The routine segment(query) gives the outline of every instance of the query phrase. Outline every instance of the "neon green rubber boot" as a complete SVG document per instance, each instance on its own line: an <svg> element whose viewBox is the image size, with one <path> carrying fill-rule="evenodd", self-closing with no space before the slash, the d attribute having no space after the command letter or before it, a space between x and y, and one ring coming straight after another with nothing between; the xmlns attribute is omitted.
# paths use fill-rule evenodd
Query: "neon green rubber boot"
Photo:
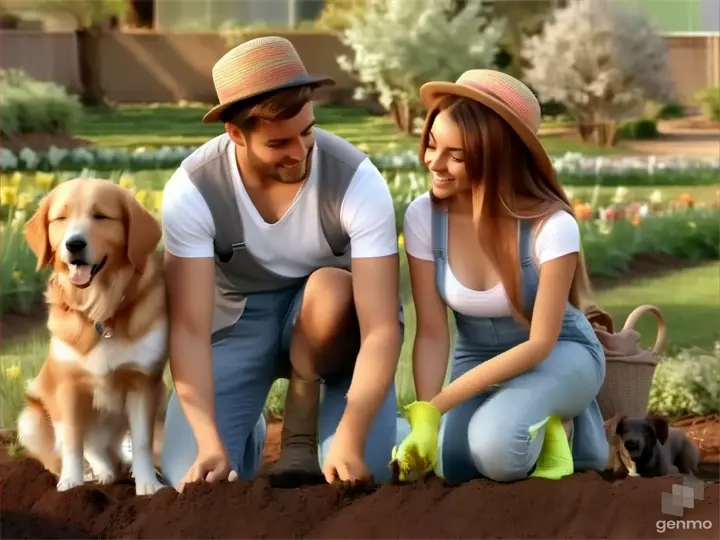
<svg viewBox="0 0 720 540"><path fill-rule="evenodd" d="M565 429L560 418L556 416L550 416L549 418L537 425L530 428L531 440L536 436L540 428L545 424L545 433L542 448L535 469L531 475L533 477L557 480L563 477L572 475L574 471L574 465L572 453Z"/></svg>

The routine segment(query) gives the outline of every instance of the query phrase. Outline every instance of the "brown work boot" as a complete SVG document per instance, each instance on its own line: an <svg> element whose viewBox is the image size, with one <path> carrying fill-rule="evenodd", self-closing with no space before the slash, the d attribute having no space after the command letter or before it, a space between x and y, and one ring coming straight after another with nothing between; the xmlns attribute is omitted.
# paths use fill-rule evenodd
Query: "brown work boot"
<svg viewBox="0 0 720 540"><path fill-rule="evenodd" d="M317 449L318 441L317 430L321 383L319 379L311 381L302 380L293 372L288 387L284 409L281 445L281 453L278 461L270 467L268 474L272 486L286 488L325 483L325 479L320 467Z"/></svg>

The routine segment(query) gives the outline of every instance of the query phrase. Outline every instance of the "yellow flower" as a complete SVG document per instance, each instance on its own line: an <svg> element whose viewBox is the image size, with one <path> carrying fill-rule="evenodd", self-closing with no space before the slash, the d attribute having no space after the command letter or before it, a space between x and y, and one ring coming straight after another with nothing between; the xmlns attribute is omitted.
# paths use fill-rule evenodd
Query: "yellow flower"
<svg viewBox="0 0 720 540"><path fill-rule="evenodd" d="M21 281L22 279L22 272L18 270L12 272L12 280L15 281Z"/></svg>
<svg viewBox="0 0 720 540"><path fill-rule="evenodd" d="M151 209L154 211L160 211L162 207L163 191L161 190L157 190L152 192L153 199L152 200L152 205Z"/></svg>
<svg viewBox="0 0 720 540"><path fill-rule="evenodd" d="M23 192L19 194L17 202L17 209L22 210L32 203L34 197L29 193Z"/></svg>
<svg viewBox="0 0 720 540"><path fill-rule="evenodd" d="M50 191L54 179L54 175L50 173L38 172L35 175L35 184L39 190L45 192Z"/></svg>
<svg viewBox="0 0 720 540"><path fill-rule="evenodd" d="M121 187L131 190L134 188L134 183L133 178L131 175L127 174L122 174L118 182Z"/></svg>
<svg viewBox="0 0 720 540"><path fill-rule="evenodd" d="M3 186L0 190L0 206L13 206L17 204L17 186Z"/></svg>
<svg viewBox="0 0 720 540"><path fill-rule="evenodd" d="M20 184L23 178L23 174L19 172L15 171L11 177L10 181L12 185L17 186Z"/></svg>
<svg viewBox="0 0 720 540"><path fill-rule="evenodd" d="M649 198L651 203L656 204L660 204L662 201L662 192L658 190L654 190L651 194Z"/></svg>
<svg viewBox="0 0 720 540"><path fill-rule="evenodd" d="M14 365L9 367L5 369L5 374L8 379L14 379L18 378L21 374L21 370L20 366L16 365Z"/></svg>
<svg viewBox="0 0 720 540"><path fill-rule="evenodd" d="M144 206L146 206L148 200L148 196L149 194L147 190L140 190L136 192L135 197L138 202Z"/></svg>

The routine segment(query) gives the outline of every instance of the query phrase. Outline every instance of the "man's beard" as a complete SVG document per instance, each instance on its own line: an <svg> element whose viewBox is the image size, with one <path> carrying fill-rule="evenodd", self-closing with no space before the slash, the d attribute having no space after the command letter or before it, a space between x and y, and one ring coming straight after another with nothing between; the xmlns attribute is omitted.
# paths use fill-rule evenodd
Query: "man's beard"
<svg viewBox="0 0 720 540"><path fill-rule="evenodd" d="M312 155L312 147L303 161L285 161L278 164L269 164L263 161L248 149L247 154L248 162L251 167L260 178L288 184L292 184L301 182L305 180L309 174ZM289 165L289 167L284 167L281 165Z"/></svg>

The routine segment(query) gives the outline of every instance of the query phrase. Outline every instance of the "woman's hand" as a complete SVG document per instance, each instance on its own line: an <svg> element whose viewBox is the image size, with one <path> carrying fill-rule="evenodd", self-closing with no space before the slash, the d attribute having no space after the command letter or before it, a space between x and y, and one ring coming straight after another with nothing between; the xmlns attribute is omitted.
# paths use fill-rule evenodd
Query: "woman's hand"
<svg viewBox="0 0 720 540"><path fill-rule="evenodd" d="M391 464L396 479L402 482L414 481L434 469L438 458L438 441L441 415L439 410L431 403L424 401L416 401L404 407L403 414L408 419L412 431L399 445L393 448Z"/></svg>

